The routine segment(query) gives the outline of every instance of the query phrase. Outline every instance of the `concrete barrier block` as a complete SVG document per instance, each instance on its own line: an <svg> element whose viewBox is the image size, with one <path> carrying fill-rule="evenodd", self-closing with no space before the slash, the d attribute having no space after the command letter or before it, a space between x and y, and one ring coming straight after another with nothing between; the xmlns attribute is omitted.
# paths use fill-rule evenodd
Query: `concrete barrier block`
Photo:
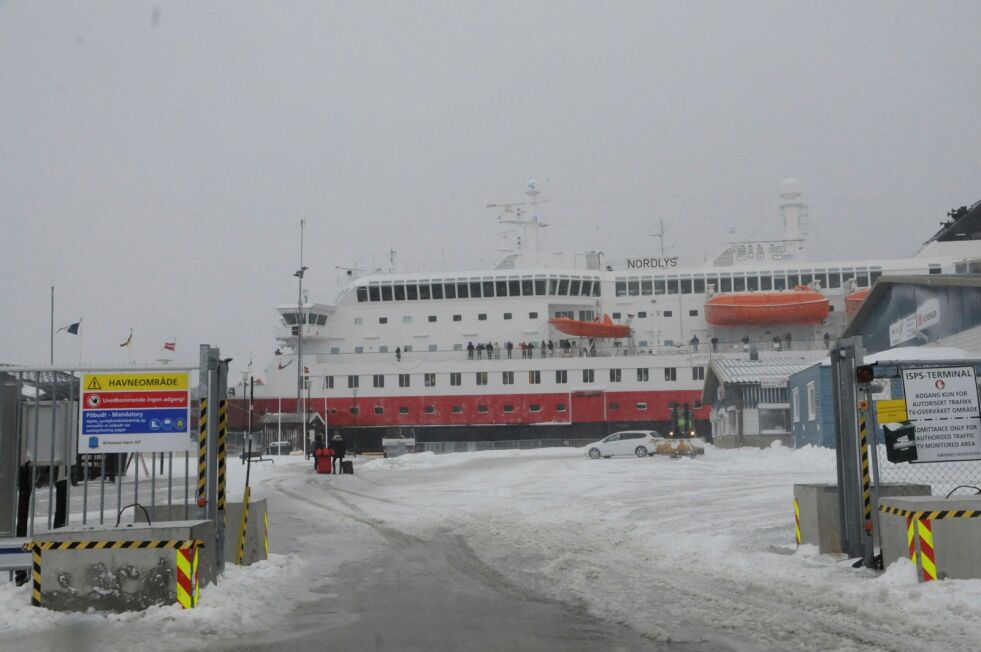
<svg viewBox="0 0 981 652"><path fill-rule="evenodd" d="M141 610L153 605L176 604L177 579L176 549L172 547L136 547L117 549L100 549L81 546L73 549L46 549L41 554L40 606L59 611L85 611L89 609L114 612ZM216 580L217 572L214 545L214 524L210 521L171 521L145 525L141 523L117 526L85 526L61 529L36 536L35 541L56 542L148 541L161 542L202 540L205 545L199 548L199 580L202 587Z"/></svg>
<svg viewBox="0 0 981 652"><path fill-rule="evenodd" d="M981 533L981 518L948 517L931 521L932 527L935 558L938 579L981 579ZM981 496L965 496L948 498L925 496L883 498L879 504L889 508L913 512L926 512L955 511L976 512L981 510ZM886 567L900 558L909 558L909 548L907 542L907 516L879 513L882 534L882 555Z"/></svg>
<svg viewBox="0 0 981 652"><path fill-rule="evenodd" d="M250 502L250 509L246 535L245 550L242 565L248 565L266 559L265 525L264 521L267 514L267 499L252 500ZM224 556L225 564L236 564L242 509L242 502L226 502L224 531L225 535ZM153 521L175 518L180 518L184 512L184 505L159 505L146 508ZM136 517L142 522L146 519L139 510Z"/></svg>

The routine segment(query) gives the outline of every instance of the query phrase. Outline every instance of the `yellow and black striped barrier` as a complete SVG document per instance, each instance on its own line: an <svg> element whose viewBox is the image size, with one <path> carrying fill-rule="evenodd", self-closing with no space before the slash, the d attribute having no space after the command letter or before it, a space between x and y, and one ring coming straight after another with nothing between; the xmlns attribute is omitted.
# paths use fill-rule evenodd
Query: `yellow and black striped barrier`
<svg viewBox="0 0 981 652"><path fill-rule="evenodd" d="M199 569L198 565L199 559L198 548L176 549L176 590L177 600L183 609L190 609L196 607L199 602L200 594Z"/></svg>
<svg viewBox="0 0 981 652"><path fill-rule="evenodd" d="M959 518L981 518L981 510L944 510L922 511L907 510L889 506L879 505L879 511L886 514L902 517L906 519L907 532L907 541L910 560L922 571L921 581L925 582L937 580L936 560L932 528L932 521Z"/></svg>
<svg viewBox="0 0 981 652"><path fill-rule="evenodd" d="M269 555L269 540L268 535L269 531L268 518L268 511L265 511L263 515L264 519L264 545L265 559L268 559Z"/></svg>
<svg viewBox="0 0 981 652"><path fill-rule="evenodd" d="M918 511L906 510L890 506L880 505L879 512L917 520L939 520L953 518L981 518L981 510L950 510Z"/></svg>
<svg viewBox="0 0 981 652"><path fill-rule="evenodd" d="M872 508L870 466L867 433L867 422L864 413L860 419L859 429L860 441L860 452L862 479L863 495L863 515L866 531L870 537L872 533Z"/></svg>
<svg viewBox="0 0 981 652"><path fill-rule="evenodd" d="M200 399L199 416L199 437L198 468L197 501L199 507L203 507L206 503L207 461L207 413L208 407L206 398Z"/></svg>
<svg viewBox="0 0 981 652"><path fill-rule="evenodd" d="M250 488L247 484L244 489L242 509L242 517L240 523L240 527L236 558L236 564L241 565L243 561L247 529L248 525L248 520L250 501Z"/></svg>
<svg viewBox="0 0 981 652"><path fill-rule="evenodd" d="M801 545L802 540L801 536L800 521L800 512L799 503L796 497L794 499L795 530L795 540L798 547Z"/></svg>
<svg viewBox="0 0 981 652"><path fill-rule="evenodd" d="M227 426L227 403L226 399L219 400L218 457L217 490L217 509L221 511L225 511L226 499L226 460Z"/></svg>
<svg viewBox="0 0 981 652"><path fill-rule="evenodd" d="M193 575L194 579L193 590L194 597L192 606L197 603L197 595L199 591L197 569L198 548L205 546L202 540L130 540L126 541L106 540L104 541L31 541L24 544L23 549L32 553L32 587L31 602L32 606L41 606L42 552L47 551L92 550L149 549L176 549L178 561L178 579L181 572L180 561L182 557L186 559L191 557L189 553L193 553ZM178 586L178 597L181 590Z"/></svg>

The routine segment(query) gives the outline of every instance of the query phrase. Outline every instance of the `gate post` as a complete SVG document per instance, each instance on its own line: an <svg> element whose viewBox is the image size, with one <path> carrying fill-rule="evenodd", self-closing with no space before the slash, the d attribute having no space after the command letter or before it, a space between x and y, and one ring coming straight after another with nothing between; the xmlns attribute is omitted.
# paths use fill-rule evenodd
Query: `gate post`
<svg viewBox="0 0 981 652"><path fill-rule="evenodd" d="M863 557L864 563L870 566L874 555L872 533L865 530L866 495L870 498L868 450L868 429L870 425L863 420L865 431L860 433L856 383L856 369L861 363L863 351L861 336L840 340L831 353L831 373L836 425L836 461L842 550L851 557Z"/></svg>

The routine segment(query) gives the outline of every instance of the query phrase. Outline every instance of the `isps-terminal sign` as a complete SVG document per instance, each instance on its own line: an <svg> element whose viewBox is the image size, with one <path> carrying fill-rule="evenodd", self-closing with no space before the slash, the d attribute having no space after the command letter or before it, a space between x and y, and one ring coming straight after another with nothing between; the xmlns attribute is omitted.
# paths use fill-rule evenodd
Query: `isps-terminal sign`
<svg viewBox="0 0 981 652"><path fill-rule="evenodd" d="M144 372L135 373L83 374L82 379L82 393L80 406L78 453L178 452L188 450L190 443L190 396L189 373L168 371Z"/></svg>
<svg viewBox="0 0 981 652"><path fill-rule="evenodd" d="M917 462L967 461L981 459L981 413L975 369L971 366L944 367L903 369L906 418L915 425L916 437Z"/></svg>

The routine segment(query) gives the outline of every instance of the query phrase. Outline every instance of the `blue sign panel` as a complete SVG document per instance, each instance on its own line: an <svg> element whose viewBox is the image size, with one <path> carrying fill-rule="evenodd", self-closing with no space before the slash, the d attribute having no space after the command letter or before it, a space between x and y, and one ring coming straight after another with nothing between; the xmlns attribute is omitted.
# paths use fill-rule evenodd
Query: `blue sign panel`
<svg viewBox="0 0 981 652"><path fill-rule="evenodd" d="M83 410L82 435L96 434L101 435L121 434L126 435L160 432L176 433L188 433L188 409L177 409L112 410L95 411L91 410Z"/></svg>

